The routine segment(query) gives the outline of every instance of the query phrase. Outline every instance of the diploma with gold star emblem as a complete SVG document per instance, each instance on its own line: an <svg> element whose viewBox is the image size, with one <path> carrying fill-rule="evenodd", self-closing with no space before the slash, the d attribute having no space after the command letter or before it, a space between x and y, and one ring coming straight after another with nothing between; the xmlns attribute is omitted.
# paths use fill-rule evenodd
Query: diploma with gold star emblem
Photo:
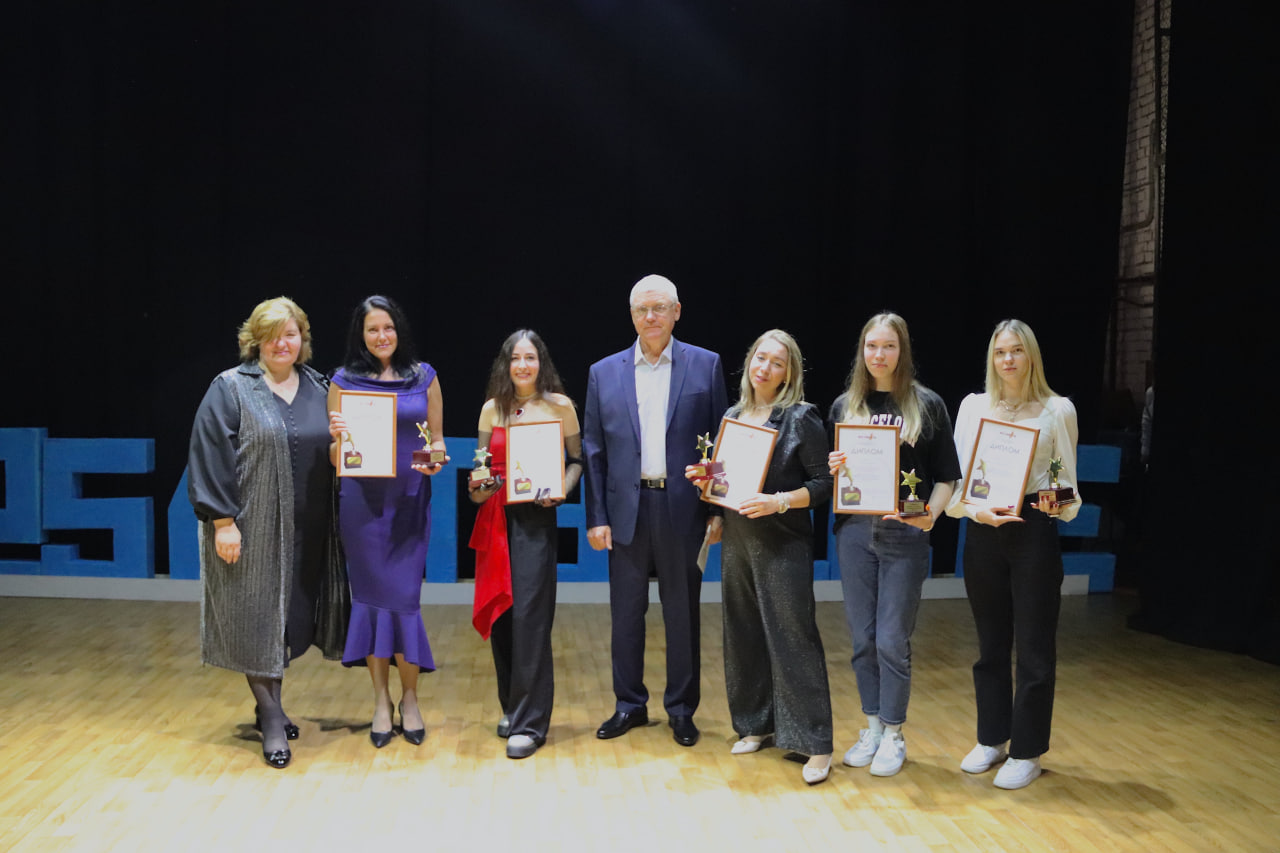
<svg viewBox="0 0 1280 853"><path fill-rule="evenodd" d="M338 475L342 477L396 477L396 429L397 395L393 393L344 391L339 394L338 406L347 426L340 443Z"/></svg>
<svg viewBox="0 0 1280 853"><path fill-rule="evenodd" d="M837 472L835 481L834 512L842 514L858 514L885 515L899 512L899 427L893 426L839 423L835 428L835 450L845 453L845 462Z"/></svg>
<svg viewBox="0 0 1280 853"><path fill-rule="evenodd" d="M1039 430L989 418L983 418L980 422L962 492L962 501L980 509L986 508L998 513L1020 514L1039 435Z"/></svg>

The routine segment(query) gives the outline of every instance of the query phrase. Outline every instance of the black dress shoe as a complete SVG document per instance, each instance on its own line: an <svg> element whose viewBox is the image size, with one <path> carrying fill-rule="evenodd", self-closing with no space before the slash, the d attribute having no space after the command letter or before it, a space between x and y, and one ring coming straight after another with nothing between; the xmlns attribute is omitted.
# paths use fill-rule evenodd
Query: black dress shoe
<svg viewBox="0 0 1280 853"><path fill-rule="evenodd" d="M690 747L697 743L700 737L700 733L691 716L683 715L669 717L669 725L673 730L673 737L675 742L683 746Z"/></svg>
<svg viewBox="0 0 1280 853"><path fill-rule="evenodd" d="M270 766L277 769L283 769L291 762L291 752L287 747L283 749L268 752L264 745L263 754L264 761Z"/></svg>
<svg viewBox="0 0 1280 853"><path fill-rule="evenodd" d="M510 735L510 727L511 727L509 715L504 714L498 723L496 729L497 736L504 739L508 738Z"/></svg>
<svg viewBox="0 0 1280 853"><path fill-rule="evenodd" d="M372 743L376 748L380 749L389 744L395 734L394 730L383 732L371 731L369 736Z"/></svg>
<svg viewBox="0 0 1280 853"><path fill-rule="evenodd" d="M649 722L646 709L642 708L633 712L618 711L601 725L597 731L597 737L601 739L611 739L622 735L635 727L645 725Z"/></svg>
<svg viewBox="0 0 1280 853"><path fill-rule="evenodd" d="M401 727L402 733L406 741L416 746L421 744L424 741L426 732L425 728L411 730L404 727L404 723L403 702L398 706L401 719Z"/></svg>
<svg viewBox="0 0 1280 853"><path fill-rule="evenodd" d="M297 740L301 734L298 726L288 721L284 726L285 735L288 740ZM255 718L254 729L261 732L261 718L260 709L255 705Z"/></svg>

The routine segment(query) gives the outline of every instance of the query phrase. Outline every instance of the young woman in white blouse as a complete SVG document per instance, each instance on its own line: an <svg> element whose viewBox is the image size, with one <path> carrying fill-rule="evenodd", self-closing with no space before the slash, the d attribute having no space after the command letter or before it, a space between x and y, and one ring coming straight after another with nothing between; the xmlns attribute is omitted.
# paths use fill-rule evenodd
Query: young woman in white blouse
<svg viewBox="0 0 1280 853"><path fill-rule="evenodd" d="M979 658L973 667L977 712L977 744L961 762L963 771L981 774L1008 756L995 777L995 786L1008 789L1025 788L1041 774L1040 756L1048 750L1056 676L1056 636L1063 571L1056 521L1070 521L1080 508L1076 472L1077 420L1074 405L1048 387L1036 338L1030 327L1018 320L1005 320L996 325L988 346L985 392L965 397L954 425L956 445L961 464L970 468L979 424L986 417L1040 430L1020 516L962 502L963 494L957 491L947 513L970 519L963 556L965 586L978 632ZM1060 504L1037 498L1037 492L1050 486L1050 461L1061 458L1058 483L1076 490L1076 503ZM1016 648L1016 682L1011 653Z"/></svg>

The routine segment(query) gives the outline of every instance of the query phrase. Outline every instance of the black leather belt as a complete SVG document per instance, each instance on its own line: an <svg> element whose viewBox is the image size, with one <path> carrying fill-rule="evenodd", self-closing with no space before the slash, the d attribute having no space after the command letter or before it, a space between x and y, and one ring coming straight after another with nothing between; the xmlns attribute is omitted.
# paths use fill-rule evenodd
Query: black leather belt
<svg viewBox="0 0 1280 853"><path fill-rule="evenodd" d="M640 482L641 488L650 489L665 489L665 479L646 479L642 478Z"/></svg>

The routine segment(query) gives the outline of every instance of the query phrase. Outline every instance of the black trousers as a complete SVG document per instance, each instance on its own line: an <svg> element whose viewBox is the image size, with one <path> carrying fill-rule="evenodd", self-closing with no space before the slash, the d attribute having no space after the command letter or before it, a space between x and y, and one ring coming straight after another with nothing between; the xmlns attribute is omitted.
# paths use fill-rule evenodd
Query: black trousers
<svg viewBox="0 0 1280 853"><path fill-rule="evenodd" d="M505 507L512 580L512 606L493 625L490 637L501 707L510 720L510 733L545 739L548 731L554 696L554 680L551 637L556 599L557 526L555 509L530 504L512 505Z"/></svg>
<svg viewBox="0 0 1280 853"><path fill-rule="evenodd" d="M1010 740L1009 756L1021 759L1036 758L1049 749L1056 676L1056 640L1063 570L1056 520L1034 509L1024 508L1021 522L1011 522L995 527L969 522L963 558L965 586L978 634L979 658L973 668L977 713L977 742L996 746ZM1016 654L1016 683L1012 672L1014 650Z"/></svg>

